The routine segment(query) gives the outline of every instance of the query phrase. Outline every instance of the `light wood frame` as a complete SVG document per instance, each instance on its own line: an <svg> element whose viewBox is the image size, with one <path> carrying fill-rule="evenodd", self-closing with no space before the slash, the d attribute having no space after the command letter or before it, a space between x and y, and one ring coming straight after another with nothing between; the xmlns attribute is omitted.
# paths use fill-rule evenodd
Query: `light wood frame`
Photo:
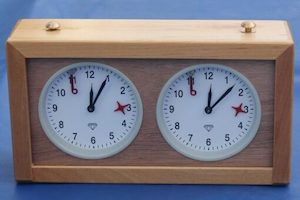
<svg viewBox="0 0 300 200"><path fill-rule="evenodd" d="M60 20L61 30L49 32L45 31L44 25L50 20L20 20L7 42L7 53L9 88L15 174L16 180L21 181L48 182L76 182L131 183L185 183L196 184L200 183L217 184L287 184L290 179L292 103L293 87L293 65L294 43L286 21L257 21L257 33L244 34L239 31L241 21L237 21L165 20ZM44 166L34 165L32 161L29 102L27 79L27 62L28 58L111 58L152 59L156 58L165 59L221 59L254 60L275 60L274 142L273 149L273 167L196 167L142 166Z"/></svg>

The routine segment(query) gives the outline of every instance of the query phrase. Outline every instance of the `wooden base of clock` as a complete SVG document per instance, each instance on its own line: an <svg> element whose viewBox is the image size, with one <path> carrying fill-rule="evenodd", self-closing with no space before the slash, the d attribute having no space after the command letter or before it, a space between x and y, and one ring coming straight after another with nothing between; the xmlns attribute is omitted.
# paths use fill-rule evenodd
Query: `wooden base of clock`
<svg viewBox="0 0 300 200"><path fill-rule="evenodd" d="M17 181L52 182L126 183L166 183L197 184L201 183L212 184L284 184L289 182L290 172L290 145L293 65L293 43L285 22L280 21L272 22L260 21L256 22L263 32L257 31L255 37L241 35L238 25L241 21L215 21L211 22L201 21L142 21L104 21L59 20L69 33L68 38L64 33L64 28L58 32L46 32L40 27L48 20L26 20L20 22L8 41L7 50L12 124L15 168L15 173ZM216 63L229 66L245 75L256 88L261 101L262 111L261 125L254 140L240 153L230 158L221 161L207 162L190 159L180 154L168 145L161 135L156 122L156 104L161 88L171 76L183 68L200 63ZM119 154L109 158L97 160L86 160L73 157L62 152L50 142L42 130L38 117L38 102L41 90L48 78L59 69L67 65L84 61L97 62L107 64L121 71L134 82L142 98L144 113L142 125L137 137L131 145ZM137 34L138 40L119 33L103 41L94 35L86 41L75 29L83 29L87 32L92 31L98 32L97 27L106 26L106 32L113 31L117 25L124 28L126 33ZM172 35L189 33L179 28L189 26L196 34L201 32L203 39L199 38L193 43L189 43L190 37L180 37L166 42L163 38L162 30L173 30ZM224 29L227 36L215 33L210 37L211 27ZM172 45L173 51L165 51L165 54L157 54L155 49L160 50ZM140 38L143 30L136 28L140 26L148 30L149 38ZM115 45L115 51L110 48L106 51L101 47ZM268 30L276 25L280 26L275 30ZM186 53L180 50L184 44ZM118 43L127 47L118 48ZM202 53L198 55L194 54L195 50ZM67 41L70 34L73 40ZM170 22L172 26L178 29L170 29ZM268 52L261 53L261 48Z"/></svg>

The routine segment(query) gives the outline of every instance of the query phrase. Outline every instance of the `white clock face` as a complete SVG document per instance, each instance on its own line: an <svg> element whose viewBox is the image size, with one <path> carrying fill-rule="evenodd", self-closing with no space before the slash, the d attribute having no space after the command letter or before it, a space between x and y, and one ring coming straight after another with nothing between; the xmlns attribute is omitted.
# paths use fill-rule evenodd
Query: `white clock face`
<svg viewBox="0 0 300 200"><path fill-rule="evenodd" d="M109 66L103 64L86 62L69 65L63 68L57 72L48 80L43 89L40 97L39 106L39 116L42 127L49 139L59 148L67 153L80 158L91 159L97 159L111 156L121 151L129 145L136 136L141 125L143 112L141 100L137 90L131 81L123 74L119 71Z"/></svg>
<svg viewBox="0 0 300 200"><path fill-rule="evenodd" d="M261 117L261 108L259 98L255 89L247 78L235 70L222 65L212 64L200 64L185 69L174 75L165 85L160 94L157 106L157 121L162 134L168 143L176 150L182 154L193 159L207 161L212 161L224 159L233 156L245 148L252 140L255 136L259 126Z"/></svg>

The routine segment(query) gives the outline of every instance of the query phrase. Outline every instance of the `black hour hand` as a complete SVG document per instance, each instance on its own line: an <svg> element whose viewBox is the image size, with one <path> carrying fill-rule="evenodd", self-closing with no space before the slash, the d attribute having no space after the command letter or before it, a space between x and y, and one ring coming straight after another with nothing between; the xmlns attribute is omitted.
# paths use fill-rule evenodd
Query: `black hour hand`
<svg viewBox="0 0 300 200"><path fill-rule="evenodd" d="M91 84L91 87L89 95L89 106L87 108L89 112L93 112L94 111L93 100L93 88Z"/></svg>
<svg viewBox="0 0 300 200"><path fill-rule="evenodd" d="M212 112L211 102L212 94L212 86L210 86L210 89L208 93L208 97L207 106L205 107L205 111L208 115L209 114Z"/></svg>
<svg viewBox="0 0 300 200"><path fill-rule="evenodd" d="M108 78L105 78L105 79L102 83L100 87L94 100L92 102L90 98L90 104L87 108L89 112L94 112L95 108L95 105L97 101L105 86ZM90 95L91 97L91 93L90 91ZM92 92L92 89L91 90Z"/></svg>

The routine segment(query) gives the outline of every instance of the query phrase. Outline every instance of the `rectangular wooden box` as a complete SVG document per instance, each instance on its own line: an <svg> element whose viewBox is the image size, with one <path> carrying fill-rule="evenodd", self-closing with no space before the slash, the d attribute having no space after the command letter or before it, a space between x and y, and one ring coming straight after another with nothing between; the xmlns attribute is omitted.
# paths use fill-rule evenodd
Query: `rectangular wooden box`
<svg viewBox="0 0 300 200"><path fill-rule="evenodd" d="M45 25L49 20L20 20L7 42L7 55L15 172L16 180L21 181L48 182L154 183L263 184L285 184L289 182L290 174L293 68L293 41L287 23L283 21L254 21L257 25L256 33L240 33L240 21L163 20L68 20L56 19L62 25L59 31L45 31ZM193 64L208 62L228 65L246 75L258 90L262 106L262 121L256 137L248 147L236 156L222 161L208 162L195 161L179 154L164 141L156 124L155 109L157 98L164 83L177 71ZM112 65L129 76L135 84L141 96L145 108L142 126L138 136L128 148L116 156L101 160L85 160L72 157L58 150L46 137L38 120L37 105L41 90L47 79L57 70L69 64L81 61L93 61Z"/></svg>

